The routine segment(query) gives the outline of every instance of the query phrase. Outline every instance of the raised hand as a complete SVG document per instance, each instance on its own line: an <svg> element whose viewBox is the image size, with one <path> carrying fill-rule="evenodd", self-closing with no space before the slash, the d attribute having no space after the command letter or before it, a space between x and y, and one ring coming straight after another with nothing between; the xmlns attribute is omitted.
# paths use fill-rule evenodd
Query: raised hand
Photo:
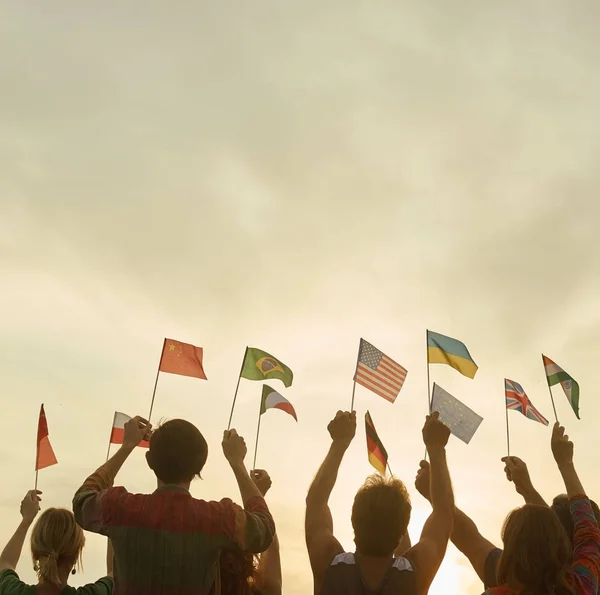
<svg viewBox="0 0 600 595"><path fill-rule="evenodd" d="M420 463L420 467L417 473L415 480L415 487L422 496L428 500L430 500L430 465L428 461L422 460Z"/></svg>
<svg viewBox="0 0 600 595"><path fill-rule="evenodd" d="M264 497L272 485L272 481L267 471L258 469L250 472L252 480Z"/></svg>
<svg viewBox="0 0 600 595"><path fill-rule="evenodd" d="M436 411L426 416L426 421L422 431L423 439L428 450L439 448L444 449L450 436L450 430L444 423L439 420L439 412Z"/></svg>
<svg viewBox="0 0 600 595"><path fill-rule="evenodd" d="M224 455L231 465L240 464L243 462L247 453L247 449L245 441L243 437L239 436L236 429L224 430L222 445Z"/></svg>
<svg viewBox="0 0 600 595"><path fill-rule="evenodd" d="M348 446L354 438L356 430L356 412L346 412L338 411L335 417L328 425L328 430L333 442Z"/></svg>
<svg viewBox="0 0 600 595"><path fill-rule="evenodd" d="M565 434L565 428L557 422L554 424L551 441L551 449L556 462L559 467L573 464L573 459L574 447L573 442L569 441L569 436Z"/></svg>
<svg viewBox="0 0 600 595"><path fill-rule="evenodd" d="M529 492L533 488L528 469L526 463L518 457L511 456L500 459L506 464L504 469L508 481L513 482L518 493L522 495Z"/></svg>
<svg viewBox="0 0 600 595"><path fill-rule="evenodd" d="M40 495L43 493L38 490L29 490L23 499L20 506L20 512L24 521L31 523L35 518L40 510L40 506L39 502L41 501Z"/></svg>
<svg viewBox="0 0 600 595"><path fill-rule="evenodd" d="M152 424L145 419L139 416L136 416L125 423L124 430L123 447L133 449L143 440L149 440L152 432Z"/></svg>

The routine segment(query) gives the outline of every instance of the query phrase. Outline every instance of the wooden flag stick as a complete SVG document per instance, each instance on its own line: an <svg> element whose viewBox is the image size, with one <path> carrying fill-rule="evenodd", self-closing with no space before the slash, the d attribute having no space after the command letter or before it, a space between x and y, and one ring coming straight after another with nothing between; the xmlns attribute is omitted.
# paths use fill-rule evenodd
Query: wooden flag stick
<svg viewBox="0 0 600 595"><path fill-rule="evenodd" d="M252 470L256 470L256 464L257 452L259 437L260 428L262 415L261 413L262 411L262 396L261 399L259 409L259 415L258 419L257 430L255 446L253 462Z"/></svg>
<svg viewBox="0 0 600 595"><path fill-rule="evenodd" d="M393 475L391 468L389 464L389 463L388 461L387 466L390 476L394 476Z"/></svg>
<svg viewBox="0 0 600 595"><path fill-rule="evenodd" d="M505 405L506 423L506 427L507 447L507 454L510 458L510 444L509 425L508 412L508 408L506 405L506 395L505 398Z"/></svg>
<svg viewBox="0 0 600 595"><path fill-rule="evenodd" d="M355 390L356 388L356 381L354 381L353 386L352 394L351 407L350 412L354 411Z"/></svg>
<svg viewBox="0 0 600 595"><path fill-rule="evenodd" d="M162 356L163 356L166 343L166 337L163 342L163 347L161 351L161 357L160 359L154 386L148 418L148 422L150 422L154 403L157 386L158 381L160 372L160 366L162 362Z"/></svg>
<svg viewBox="0 0 600 595"><path fill-rule="evenodd" d="M431 396L430 373L430 368L428 356L428 329L426 329L426 351L427 373L427 392L428 406L427 408L428 414L431 414ZM424 458L425 462L427 459L427 449L425 446L425 451Z"/></svg>
<svg viewBox="0 0 600 595"><path fill-rule="evenodd" d="M235 405L241 378L241 374L242 374L246 358L248 347L246 347L242 363L239 374L235 391L233 400L230 414L227 428L228 430L231 428L231 424Z"/></svg>
<svg viewBox="0 0 600 595"><path fill-rule="evenodd" d="M558 418L554 400L553 398L553 394L551 388L551 387L548 383L548 388L550 396L553 409L555 417L556 422L560 421L558 419Z"/></svg>
<svg viewBox="0 0 600 595"><path fill-rule="evenodd" d="M34 489L37 490L38 484L38 471L36 468L35 479L35 485Z"/></svg>
<svg viewBox="0 0 600 595"><path fill-rule="evenodd" d="M351 407L350 412L354 411L355 392L356 388L356 380L355 380L359 362L360 360L360 352L362 340L362 337L359 343L359 347L355 369L355 375L353 385L351 404Z"/></svg>

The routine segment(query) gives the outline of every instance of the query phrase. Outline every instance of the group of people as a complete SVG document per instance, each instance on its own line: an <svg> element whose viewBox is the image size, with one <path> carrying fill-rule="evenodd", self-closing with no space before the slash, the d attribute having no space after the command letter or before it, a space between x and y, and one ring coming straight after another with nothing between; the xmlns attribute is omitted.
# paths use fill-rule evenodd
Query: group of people
<svg viewBox="0 0 600 595"><path fill-rule="evenodd" d="M26 586L15 572L29 528L40 511L41 491L29 491L21 503L22 521L0 555L0 595L111 595L281 595L283 589L279 547L275 524L264 498L272 483L265 470L248 471L244 462L247 451L244 439L234 430L224 432L222 448L239 486L242 507L226 498L218 502L193 498L189 491L191 482L200 475L208 457L208 445L198 428L183 419L170 420L153 431L149 422L137 416L126 424L123 445L108 461L88 477L74 495L72 510L53 508L43 511L31 532L31 553L38 583ZM551 450L565 484L566 494L558 495L549 507L532 485L525 463L514 456L503 459L507 476L526 503L508 515L502 531L503 549L498 548L480 534L474 522L456 506L445 451L450 432L435 412L427 416L422 433L429 461L422 461L415 480L416 489L431 503L432 511L415 546L407 533L412 506L404 483L395 477L370 476L356 493L351 516L356 552L348 554L334 536L329 500L344 455L356 433L356 413L339 411L329 425L331 446L311 485L306 498L305 534L314 580L314 595L426 595L443 560L449 539L467 557L484 584L485 595L597 595L600 566L599 508L587 497L573 464L573 444L558 423L552 431ZM86 530L107 536L107 576L76 590L66 583L80 565ZM158 482L153 494L134 494L112 484L126 459L142 440L150 440L146 459Z"/></svg>

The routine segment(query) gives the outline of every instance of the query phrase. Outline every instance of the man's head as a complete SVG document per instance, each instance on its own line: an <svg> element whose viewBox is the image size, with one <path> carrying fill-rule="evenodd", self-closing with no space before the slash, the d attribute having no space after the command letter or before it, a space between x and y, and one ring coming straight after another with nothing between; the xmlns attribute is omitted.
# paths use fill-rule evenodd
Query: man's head
<svg viewBox="0 0 600 595"><path fill-rule="evenodd" d="M572 546L573 542L574 526L572 517L570 511L569 500L567 494L560 494L554 498L551 507L558 517L566 532ZM600 510L594 501L590 501L596 521L600 523Z"/></svg>
<svg viewBox="0 0 600 595"><path fill-rule="evenodd" d="M381 557L393 554L407 530L411 511L411 505L409 496L405 486L400 480L392 478L386 479L379 475L371 475L356 494L352 510L352 524L354 529L357 552L363 555Z"/></svg>
<svg viewBox="0 0 600 595"><path fill-rule="evenodd" d="M208 447L206 441L200 432L193 424L181 419L175 419L160 425L151 437L149 450L146 456L149 467L153 470L158 479L164 483L171 484L188 483L198 476L206 463L208 452Z"/></svg>

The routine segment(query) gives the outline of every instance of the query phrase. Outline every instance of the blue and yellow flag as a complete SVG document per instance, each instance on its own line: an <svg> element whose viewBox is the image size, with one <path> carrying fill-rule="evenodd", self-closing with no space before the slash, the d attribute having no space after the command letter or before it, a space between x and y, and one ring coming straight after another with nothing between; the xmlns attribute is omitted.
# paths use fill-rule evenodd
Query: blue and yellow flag
<svg viewBox="0 0 600 595"><path fill-rule="evenodd" d="M462 374L469 378L474 378L478 368L465 345L458 340L427 330L427 346L428 364L434 363L447 364Z"/></svg>

